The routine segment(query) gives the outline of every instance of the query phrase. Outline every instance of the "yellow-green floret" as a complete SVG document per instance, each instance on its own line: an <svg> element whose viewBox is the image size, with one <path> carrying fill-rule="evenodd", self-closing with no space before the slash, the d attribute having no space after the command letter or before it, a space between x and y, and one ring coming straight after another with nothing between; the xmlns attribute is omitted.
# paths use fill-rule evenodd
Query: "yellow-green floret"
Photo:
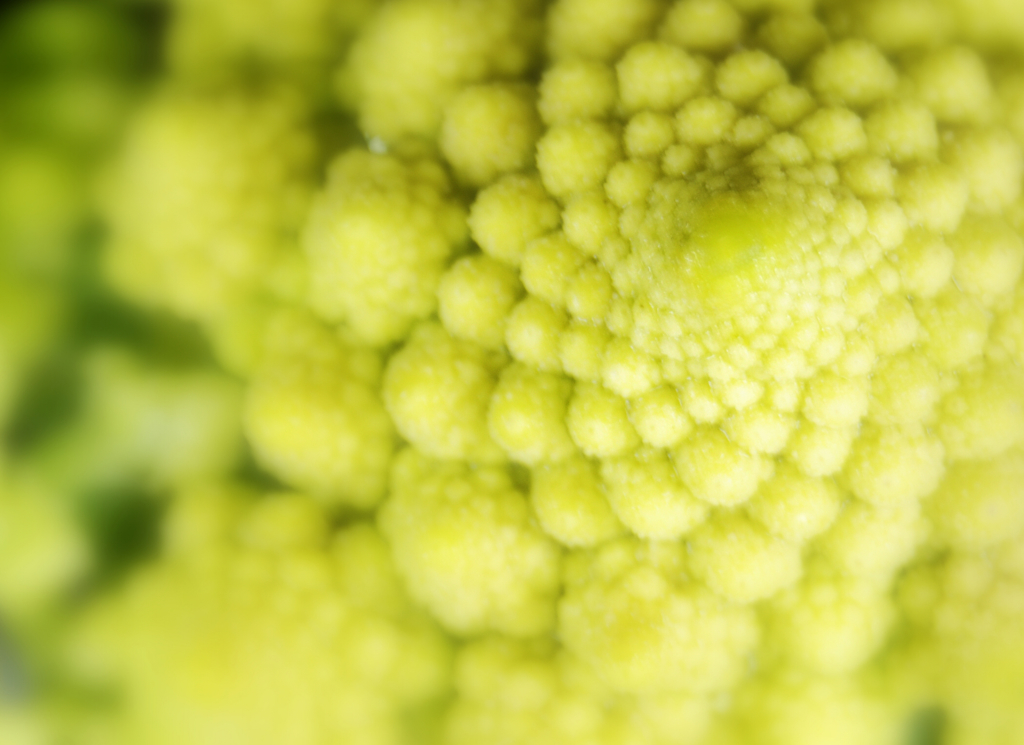
<svg viewBox="0 0 1024 745"><path fill-rule="evenodd" d="M989 545L984 551L973 548L959 549L942 558L923 563L908 573L899 586L897 596L914 635L898 659L899 679L914 700L934 700L944 707L949 717L949 742L966 744L987 743L1002 745L1018 742L1024 732L1018 693L1024 680L1024 656L1019 637L1020 620L1024 607L1024 552L1019 531L1014 538Z"/></svg>
<svg viewBox="0 0 1024 745"><path fill-rule="evenodd" d="M613 690L642 693L683 692L707 693L728 690L743 677L748 657L756 647L759 634L753 610L720 597L706 587L692 580L684 548L678 544L644 544L632 539L621 539L584 553L573 555L566 563L566 591L559 606L559 627L564 645L595 668Z"/></svg>
<svg viewBox="0 0 1024 745"><path fill-rule="evenodd" d="M406 581L412 596L428 608L448 630L464 636L494 630L516 637L527 637L550 631L554 622L555 592L559 584L560 552L557 545L539 529L530 513L526 496L518 489L506 468L497 466L472 469L458 463L431 460L409 448L396 458L391 476L391 496L380 512L381 530L390 541L398 570Z"/></svg>
<svg viewBox="0 0 1024 745"><path fill-rule="evenodd" d="M493 78L514 78L527 73L538 58L542 7L540 0L398 0L381 4L380 10L371 17L356 41L339 81L345 97L355 106L361 127L368 135L392 143L406 137L435 137L445 108L465 85Z"/></svg>
<svg viewBox="0 0 1024 745"><path fill-rule="evenodd" d="M158 744L189 742L198 744L363 742L376 745L416 742L402 721L431 702L445 687L450 655L447 643L427 617L413 608L399 584L384 541L372 526L360 522L335 531L320 507L308 497L290 492L253 498L245 489L225 484L192 489L176 498L165 531L165 555L92 613L76 641L74 654L81 678L119 693L129 714L111 726L114 742Z"/></svg>
<svg viewBox="0 0 1024 745"><path fill-rule="evenodd" d="M143 306L164 308L191 319L212 323L261 296L290 297L304 290L298 235L312 189L315 141L307 125L305 103L291 91L277 90L261 94L231 91L226 94L165 91L142 109L126 138L124 152L109 180L106 210L112 233L106 260L107 275L117 289Z"/></svg>
<svg viewBox="0 0 1024 745"><path fill-rule="evenodd" d="M259 64L293 73L307 74L333 62L360 24L365 21L377 4L377 0L346 0L340 3L329 0L301 0L284 3L271 0L244 3L237 0L172 0L174 15L167 42L167 55L173 65L187 76L196 77L225 72L223 68L238 63Z"/></svg>
<svg viewBox="0 0 1024 745"><path fill-rule="evenodd" d="M346 341L301 311L282 310L267 323L264 357L245 392L244 430L258 463L283 481L328 503L366 508L375 505L384 494L389 461L394 447L394 430L377 390L380 373L380 358L374 351Z"/></svg>
<svg viewBox="0 0 1024 745"><path fill-rule="evenodd" d="M603 684L593 671L569 653L547 642L521 642L490 636L464 646L456 656L454 678L456 698L445 718L442 742L449 745L489 742L519 745L527 743L621 745L637 742L678 745L699 742L708 730L714 711L707 697L685 693L638 696L616 693Z"/></svg>
<svg viewBox="0 0 1024 745"><path fill-rule="evenodd" d="M326 188L316 197L302 239L310 270L309 301L314 310L326 320L345 323L370 344L386 344L405 337L414 321L427 317L436 309L436 285L449 259L463 246L467 232L463 207L451 197L448 179L439 164L427 159L406 163L392 156L354 150L343 155L331 165Z"/></svg>

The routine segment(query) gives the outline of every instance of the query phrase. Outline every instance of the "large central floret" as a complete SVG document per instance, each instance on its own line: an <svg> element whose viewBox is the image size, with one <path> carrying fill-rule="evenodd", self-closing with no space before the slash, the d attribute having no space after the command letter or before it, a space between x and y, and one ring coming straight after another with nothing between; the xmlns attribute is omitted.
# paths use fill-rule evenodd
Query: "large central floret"
<svg viewBox="0 0 1024 745"><path fill-rule="evenodd" d="M891 623L890 580L925 538L930 494L945 494L942 525L980 522L945 476L962 472L961 461L1018 461L1024 432L1024 394L1016 347L1005 332L1019 315L1012 301L1024 256L1010 207L1020 199L1021 145L999 126L981 59L958 47L934 50L901 68L867 40L826 41L826 31L812 16L778 14L765 21L750 48L734 51L748 19L725 2L678 2L647 40L613 44L613 27L572 31L573 3L559 3L549 43L555 60L539 83L536 176L510 165L478 193L469 215L469 233L481 251L457 260L438 283L438 325L423 326L391 360L384 378L384 399L398 431L415 449L435 458L499 464L506 459L530 468L529 497L542 530L569 549L572 578L558 607L558 630L565 644L619 687L698 691L735 684L746 654L816 674L855 669L880 649ZM448 148L471 98L478 118L449 159L461 171L494 170L488 139L469 135L515 124L513 140L530 132L529 117L503 118L498 86L475 86L442 117ZM686 547L676 563L653 563L639 547L609 576L607 541L622 534ZM420 555L412 583L455 594L461 576L442 555ZM754 629L709 635L699 629L713 614L723 629L761 600L767 603L759 648ZM664 625L665 607L696 620ZM952 89L978 100L975 107L953 105ZM402 534L393 534L397 554L407 553ZM395 497L386 512L393 522L401 501Z"/></svg>
<svg viewBox="0 0 1024 745"><path fill-rule="evenodd" d="M694 344L706 345L706 339L739 340L754 356L793 324L819 313L829 298L821 286L823 240L824 213L819 209L806 210L804 189L782 180L745 189L714 190L713 184L667 179L653 185L646 204L636 207L643 220L629 235L631 253L613 269L614 282L625 297L632 296L634 321L645 320L635 341L653 354L677 361L689 358ZM738 182L751 173L734 174Z"/></svg>

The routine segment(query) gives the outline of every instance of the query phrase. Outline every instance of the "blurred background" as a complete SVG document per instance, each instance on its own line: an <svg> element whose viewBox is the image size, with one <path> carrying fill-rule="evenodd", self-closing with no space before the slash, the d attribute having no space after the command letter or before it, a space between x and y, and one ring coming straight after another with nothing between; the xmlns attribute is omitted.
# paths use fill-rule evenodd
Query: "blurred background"
<svg viewBox="0 0 1024 745"><path fill-rule="evenodd" d="M0 3L0 744L66 743L61 730L75 730L74 742L109 742L81 721L108 706L108 691L67 678L65 641L77 615L159 548L165 506L188 486L229 477L239 489L271 490L279 486L254 465L241 434L242 369L251 355L245 323L262 316L276 290L253 290L240 302L242 320L199 314L187 301L234 270L203 264L203 252L174 251L219 240L245 257L295 253L297 224L290 212L287 228L263 215L283 199L272 174L266 203L246 185L256 145L303 163L303 196L319 178L327 156L358 135L330 91L332 74L354 28L373 3L257 3L184 0L25 0ZM130 198L132 167L152 189L140 212ZM138 263L152 247L171 246L168 266ZM257 262L248 282L277 281L282 271ZM128 264L112 248L111 223L124 230ZM276 112L302 109L300 125ZM213 193L229 206L205 211ZM284 165L284 189L299 178ZM160 212L164 188L173 204Z"/></svg>
<svg viewBox="0 0 1024 745"><path fill-rule="evenodd" d="M154 3L125 3L100 0L24 0L0 5L0 742L10 745L42 741L33 712L37 691L50 684L47 659L68 607L90 595L154 548L162 495L173 487L179 466L196 454L175 447L173 429L187 441L187 408L230 420L198 446L216 450L214 458L237 458L237 427L226 408L238 396L231 383L196 369L206 366L210 353L196 331L165 312L140 310L118 299L101 279L98 259L105 234L99 216L105 166L122 134L128 116L160 72L160 39L166 24L167 7Z"/></svg>

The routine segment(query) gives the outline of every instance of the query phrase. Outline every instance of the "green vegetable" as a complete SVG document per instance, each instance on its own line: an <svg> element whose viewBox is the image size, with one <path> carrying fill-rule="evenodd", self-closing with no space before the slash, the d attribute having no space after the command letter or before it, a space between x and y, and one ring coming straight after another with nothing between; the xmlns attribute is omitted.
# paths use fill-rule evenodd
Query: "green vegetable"
<svg viewBox="0 0 1024 745"><path fill-rule="evenodd" d="M76 742L191 743L568 743L698 745L896 745L915 738L955 745L1013 745L1023 737L1024 648L1016 631L1024 620L1024 16L1010 0L447 0L254 2L173 3L166 78L140 107L103 182L104 272L113 290L138 306L187 319L209 340L213 371L165 372L137 351L100 359L86 407L50 444L71 443L73 469L33 452L15 467L72 496L89 483L141 484L169 505L158 556L128 565L125 585L88 592L73 614L59 605L63 590L89 567L66 560L43 577L22 618L52 604L61 620L53 691L39 695L48 727ZM36 557L74 544L75 522L60 510L40 516ZM19 580L0 551L0 597ZM339 146L351 118L363 140ZM107 708L88 703L95 691L113 695Z"/></svg>

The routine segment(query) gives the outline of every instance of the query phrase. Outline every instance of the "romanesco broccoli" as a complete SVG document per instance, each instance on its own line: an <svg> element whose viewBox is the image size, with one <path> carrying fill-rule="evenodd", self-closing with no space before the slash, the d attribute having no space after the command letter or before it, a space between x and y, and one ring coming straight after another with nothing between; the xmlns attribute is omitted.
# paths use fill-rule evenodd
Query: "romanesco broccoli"
<svg viewBox="0 0 1024 745"><path fill-rule="evenodd" d="M177 3L165 79L139 112L106 185L104 267L109 282L133 304L194 322L210 344L209 378L166 377L129 362L101 364L92 406L109 425L90 464L173 490L160 554L132 568L124 585L90 595L69 626L68 685L118 692L119 704L91 717L121 742L168 743L671 743L675 745L903 745L929 711L942 711L944 745L1016 744L1022 735L1024 487L1024 13L1011 0L427 0ZM343 147L324 131L351 116L362 138ZM0 550L0 595L19 577ZM91 471L75 469L61 488L78 489ZM68 717L80 740L89 717Z"/></svg>

